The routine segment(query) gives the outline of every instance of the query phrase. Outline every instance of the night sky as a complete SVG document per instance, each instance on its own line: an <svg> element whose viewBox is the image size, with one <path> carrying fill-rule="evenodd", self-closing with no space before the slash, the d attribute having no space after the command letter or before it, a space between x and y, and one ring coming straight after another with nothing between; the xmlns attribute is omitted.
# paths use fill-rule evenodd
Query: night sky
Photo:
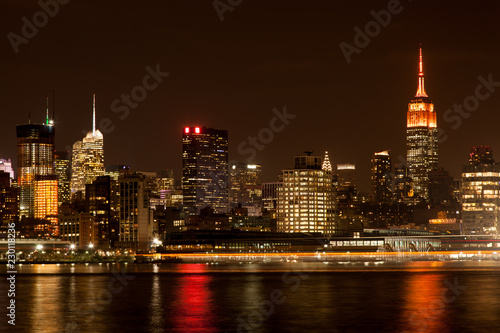
<svg viewBox="0 0 500 333"><path fill-rule="evenodd" d="M243 161L250 156L238 153L238 145L270 124L275 108L297 116L253 159L264 166L264 181L275 181L280 170L293 165L293 156L309 149L320 155L328 149L333 163L356 163L360 188L368 192L370 159L375 151L390 149L394 160L405 153L406 106L417 90L418 52L419 42L423 45L426 89L438 112L438 125L449 138L439 146L439 164L458 177L472 145L491 145L500 161L499 123L500 87L456 129L442 119L445 111L474 93L481 76L500 82L500 4L496 1L401 1L402 12L392 15L390 24L382 29L348 64L339 46L342 41L353 45L356 25L362 29L373 19L369 11L386 10L390 1L272 1L244 0L231 11L225 11L222 22L211 1L180 1L74 0L59 6L59 12L15 53L7 34L11 32L22 36L23 16L33 23L33 15L41 10L36 1L3 0L0 5L3 16L0 24L2 37L0 47L2 118L0 130L0 156L16 159L15 125L27 122L29 112L33 122L43 122L45 115L45 98L56 90L56 142L58 150L64 150L83 137L82 129L90 130L92 123L92 92L97 94L97 119L109 118L115 130L104 134L105 164L130 164L134 170L148 171L173 168L177 179L181 176L182 127L200 125L229 130L230 159ZM113 112L112 102L142 83L147 67L156 68L157 64L162 72L170 73L122 120L125 112Z"/></svg>

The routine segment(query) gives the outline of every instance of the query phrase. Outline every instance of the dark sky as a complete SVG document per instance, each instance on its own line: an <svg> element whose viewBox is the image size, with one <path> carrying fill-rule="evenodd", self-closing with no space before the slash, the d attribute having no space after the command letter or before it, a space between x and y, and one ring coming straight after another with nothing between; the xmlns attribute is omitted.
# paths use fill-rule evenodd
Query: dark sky
<svg viewBox="0 0 500 333"><path fill-rule="evenodd" d="M243 1L221 21L211 1L183 1L73 0L59 8L59 12L15 53L8 37L9 31L21 36L24 16L31 22L40 8L36 1L3 0L0 5L3 16L0 22L2 40L0 47L2 118L0 132L0 155L15 159L16 149L15 124L26 123L29 111L33 121L42 122L45 111L45 98L56 89L57 148L62 150L83 137L81 130L91 128L92 93L97 93L97 119L110 118L116 129L104 135L106 165L129 164L136 170L157 170L173 167L178 179L181 174L181 136L183 125L202 125L229 130L230 160L243 160L249 156L238 153L237 146L250 135L255 135L271 121L273 108L281 109L286 105L288 112L298 116L258 153L254 161L264 165L264 181L274 181L279 171L293 164L293 156L305 150L312 150L321 155L328 149L333 163L356 163L360 188L368 191L370 158L374 151L390 149L394 159L405 152L406 109L417 88L418 44L423 43L427 90L438 112L438 124L449 138L439 146L439 163L457 177L472 145L491 145L500 155L500 145L498 132L500 89L480 104L479 108L455 130L442 119L445 110L473 95L480 75L500 82L500 4L496 1L463 1L407 0L401 2L402 13L392 15L390 24L382 29L359 54L352 54L352 62L348 64L339 46L342 41L353 45L356 25L364 30L364 25L373 19L369 11L386 9L390 1ZM142 83L146 66L155 67L171 74L122 120L110 107L113 101Z"/></svg>

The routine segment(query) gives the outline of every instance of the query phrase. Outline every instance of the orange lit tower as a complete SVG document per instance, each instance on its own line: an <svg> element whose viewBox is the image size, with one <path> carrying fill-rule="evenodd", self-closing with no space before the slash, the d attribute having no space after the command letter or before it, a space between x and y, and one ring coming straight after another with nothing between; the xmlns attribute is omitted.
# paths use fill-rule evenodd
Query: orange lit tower
<svg viewBox="0 0 500 333"><path fill-rule="evenodd" d="M55 142L55 128L52 120L49 119L48 110L45 124L34 124L30 122L26 124L16 126L18 154L17 155L17 167L18 185L20 189L20 216L25 216L31 218L35 218L35 180L36 176L54 175L54 166L53 162Z"/></svg>
<svg viewBox="0 0 500 333"><path fill-rule="evenodd" d="M428 200L428 173L438 166L438 144L437 135L436 114L434 110L434 105L425 92L424 74L423 70L422 49L420 49L418 85L418 89L415 96L408 105L407 120L407 158L408 166L413 183L413 196Z"/></svg>

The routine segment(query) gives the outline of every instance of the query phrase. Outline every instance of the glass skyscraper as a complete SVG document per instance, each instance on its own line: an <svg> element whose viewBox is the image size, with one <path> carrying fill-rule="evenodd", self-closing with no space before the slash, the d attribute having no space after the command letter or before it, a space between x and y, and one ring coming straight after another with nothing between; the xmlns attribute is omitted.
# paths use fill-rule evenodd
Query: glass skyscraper
<svg viewBox="0 0 500 333"><path fill-rule="evenodd" d="M35 180L37 176L41 176L54 175L54 157L55 129L51 122L47 119L46 124L30 124L18 125L16 129L17 133L18 151L17 161L18 165L18 185L20 189L20 215L31 218L35 218Z"/></svg>

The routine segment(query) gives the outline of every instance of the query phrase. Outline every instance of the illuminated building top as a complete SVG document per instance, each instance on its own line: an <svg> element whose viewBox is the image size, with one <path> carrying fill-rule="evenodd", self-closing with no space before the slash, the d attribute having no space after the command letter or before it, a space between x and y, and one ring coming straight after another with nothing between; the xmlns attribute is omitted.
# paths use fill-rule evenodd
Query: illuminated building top
<svg viewBox="0 0 500 333"><path fill-rule="evenodd" d="M85 184L91 184L98 176L103 176L105 172L104 167L103 135L96 127L96 120L95 93L93 96L93 126L92 131L89 131L82 141L77 141L73 146L72 170L71 185L71 193L74 193L78 191L85 193Z"/></svg>
<svg viewBox="0 0 500 333"><path fill-rule="evenodd" d="M354 170L356 169L354 164L337 164L337 170Z"/></svg>
<svg viewBox="0 0 500 333"><path fill-rule="evenodd" d="M375 153L376 156L389 156L389 151L387 150L384 151L378 152Z"/></svg>
<svg viewBox="0 0 500 333"><path fill-rule="evenodd" d="M420 46L419 63L419 80L418 89L415 97L428 97L428 96L425 91L425 85L423 67L422 49Z"/></svg>
<svg viewBox="0 0 500 333"><path fill-rule="evenodd" d="M434 105L428 96L425 90L425 81L423 67L422 47L419 48L419 61L418 84L417 92L415 96L408 105L407 116L407 159L409 172L413 183L413 192L415 196L427 200L428 198L428 185L429 181L428 177L428 173L436 168L438 164L438 151L437 128L436 113L434 109Z"/></svg>
<svg viewBox="0 0 500 333"><path fill-rule="evenodd" d="M330 171L331 172L333 170L331 164L330 160L329 159L328 151L325 151L325 156L323 161L322 170L326 171Z"/></svg>

